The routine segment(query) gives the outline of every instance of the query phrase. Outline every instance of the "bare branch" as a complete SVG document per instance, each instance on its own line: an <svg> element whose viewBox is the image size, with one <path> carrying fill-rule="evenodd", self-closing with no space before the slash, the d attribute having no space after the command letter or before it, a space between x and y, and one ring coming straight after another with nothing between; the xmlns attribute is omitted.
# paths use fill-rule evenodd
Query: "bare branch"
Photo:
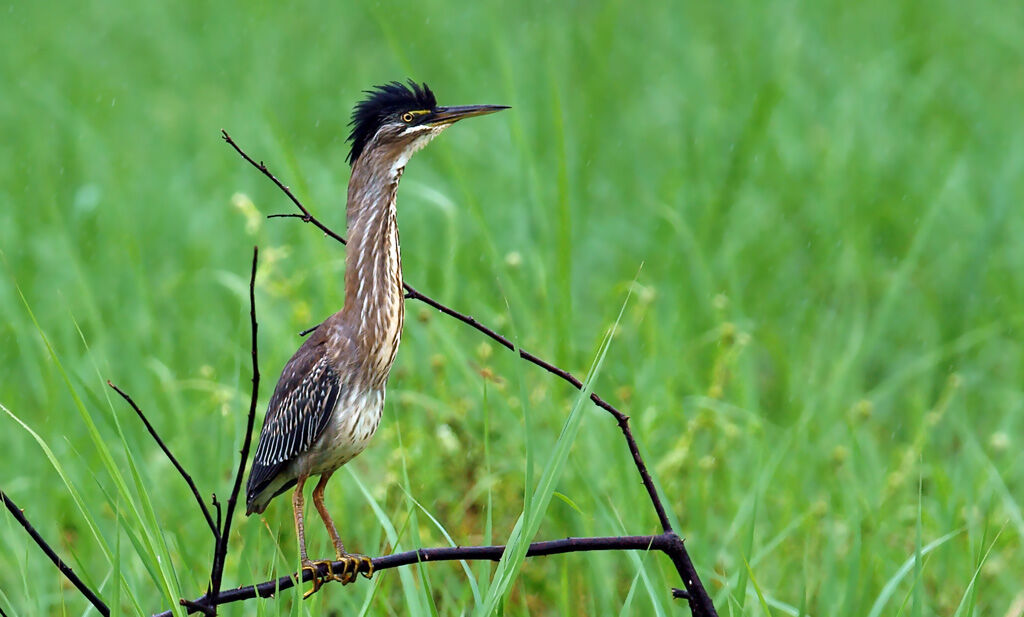
<svg viewBox="0 0 1024 617"><path fill-rule="evenodd" d="M221 505L217 498L216 493L212 493L212 502L215 508L217 513L216 522L216 528L219 530L222 524L222 512Z"/></svg>
<svg viewBox="0 0 1024 617"><path fill-rule="evenodd" d="M472 317L455 310L423 294L409 284L405 284L406 297L418 300L472 327L529 362L560 378L579 390L583 388L582 381L567 371L529 352L517 347L506 337L482 324ZM626 441L635 465L654 508L664 533L675 535L665 508L643 459L629 425L629 417L599 396L595 391L589 397L597 406L607 411L615 418ZM683 579L693 615L700 617L718 616L712 602L695 571L684 546L680 540L673 561ZM242 150L226 131L222 130L223 138L246 160L281 189L303 214L287 218L298 218L313 225L338 242L346 245L346 240L317 219L262 162L258 163ZM277 217L286 217L286 215L271 215Z"/></svg>
<svg viewBox="0 0 1024 617"><path fill-rule="evenodd" d="M583 385L582 381L567 371L556 366L525 350L518 348L506 337L479 322L473 317L455 310L424 294L405 282L404 287L407 291L406 298L418 300L474 328L511 351L517 352L520 357L569 383L578 390L582 390ZM640 454L638 446L628 426L629 417L592 391L590 398L594 403L614 416L627 441L632 457L655 509L663 531L671 531L672 527L652 479ZM344 245L348 241L315 217L288 188L267 167L262 161L258 163L245 152L230 136L225 130L221 130L222 136L245 160L255 167L283 191L302 214L271 214L267 218L297 218L306 223L312 224L330 237ZM303 335L315 330L314 327L299 333Z"/></svg>
<svg viewBox="0 0 1024 617"><path fill-rule="evenodd" d="M576 552L638 550L642 551L651 550L669 554L681 541L676 534L670 532L657 535L604 537L570 538L532 543L527 552L527 558ZM425 562L486 560L495 561L500 559L506 548L502 545L486 546L429 548L393 554L372 559L374 572ZM222 592L216 601L217 605L242 601L258 597L265 598L312 579L312 573L306 569L298 573L270 580L257 584L244 586ZM194 601L181 601L191 611L210 606L208 597L204 596ZM342 568L343 562L335 562L331 565L338 571ZM166 611L153 617L171 617L171 611ZM317 575L323 576L327 571L324 566Z"/></svg>
<svg viewBox="0 0 1024 617"><path fill-rule="evenodd" d="M239 464L223 520L220 501L213 495L213 504L217 512L216 524L199 494L192 479L169 450L138 406L123 390L108 382L131 406L143 421L149 431L190 487L215 537L215 548L209 588L205 595L193 601L181 599L180 603L191 613L198 612L215 617L219 605L260 597L267 597L312 578L312 573L303 570L298 574L222 592L221 587L232 521L251 444L259 386L257 327L255 307L255 280L259 249L254 246L249 291L252 345L251 350L253 372L250 404ZM573 552L619 550L656 550L670 557L686 589L671 589L672 597L687 600L694 617L717 617L717 613L699 578L686 550L683 540L673 531L665 510L630 429L627 416L593 392L590 397L593 402L613 415L621 429L663 529L659 535L577 538L532 543L525 556L532 557ZM427 561L473 560L498 560L506 549L504 545L422 549L379 557L372 560L374 570L378 571ZM574 375L514 345L509 339L480 323L474 318L450 308L406 284L406 298L418 300L474 328L518 355L581 390L584 384ZM110 610L73 572L39 535L12 501L0 490L0 495L7 507L45 553L102 615L109 616ZM345 245L345 239L315 218L301 203L265 166L250 157L222 130L225 141L284 192L303 214L275 214L267 218L298 218L319 228L322 232ZM333 567L340 568L343 562L334 562ZM172 611L166 611L159 616L172 615Z"/></svg>
<svg viewBox="0 0 1024 617"><path fill-rule="evenodd" d="M459 312L427 296L407 284L407 297L421 301L438 310L470 326L494 340L510 351L516 352L520 357L569 383L578 390L583 390L583 382L569 372L556 366L521 348L517 348L509 339L484 325L471 316ZM636 466L655 509L663 530L667 532L673 529L656 488L643 460L636 442L628 425L629 417L621 412L594 392L589 397L591 401L614 416L623 433Z"/></svg>
<svg viewBox="0 0 1024 617"><path fill-rule="evenodd" d="M274 176L263 163L262 161L258 163L253 159L239 147L225 130L222 130L222 135L225 141L230 145L248 162L259 170L284 192L289 198L303 214L302 221L312 223L327 235L331 237L342 244L346 244L346 240L341 236L337 234L314 218L290 190L290 189Z"/></svg>
<svg viewBox="0 0 1024 617"><path fill-rule="evenodd" d="M119 394L132 408L142 421L151 435L188 485L206 520L213 534L215 542L219 541L220 533L192 478L172 453L139 407L129 395L115 384L108 380L107 384Z"/></svg>
<svg viewBox="0 0 1024 617"><path fill-rule="evenodd" d="M21 509L0 489L0 497L7 508L35 542L54 564L92 605L103 617L109 617L111 611L107 606L73 571L56 553L49 544L45 541L28 520Z"/></svg>
<svg viewBox="0 0 1024 617"><path fill-rule="evenodd" d="M200 612L209 617L214 617L217 613L216 606L210 606L202 602L192 601L181 599L178 603L188 609L188 613ZM167 614L171 614L171 612L167 610Z"/></svg>
<svg viewBox="0 0 1024 617"><path fill-rule="evenodd" d="M258 259L258 247L254 247L252 261L249 289L251 337L252 385L245 435L235 479L228 501L222 528L215 552L211 575L211 587L208 593L213 602L208 603L213 609L214 615L223 575L232 519L248 458L252 435L258 398L260 376L258 361L258 328L255 305L255 282Z"/></svg>
<svg viewBox="0 0 1024 617"><path fill-rule="evenodd" d="M673 589L673 597L677 599L684 599L688 601L691 613L695 617L717 617L717 612L700 579L685 547L683 539L673 532L667 532L663 534L669 538L669 545L664 551L671 559L684 584L685 590Z"/></svg>
<svg viewBox="0 0 1024 617"><path fill-rule="evenodd" d="M299 337L303 337L311 333L316 330L319 326L321 324L316 325L308 328L300 332L299 333Z"/></svg>

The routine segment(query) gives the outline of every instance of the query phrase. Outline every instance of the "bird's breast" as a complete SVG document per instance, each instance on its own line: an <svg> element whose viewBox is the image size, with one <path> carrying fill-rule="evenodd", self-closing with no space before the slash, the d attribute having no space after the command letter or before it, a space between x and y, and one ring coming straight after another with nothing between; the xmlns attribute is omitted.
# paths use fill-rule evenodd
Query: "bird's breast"
<svg viewBox="0 0 1024 617"><path fill-rule="evenodd" d="M378 428L384 404L384 390L372 389L340 396L335 410L323 432L300 464L309 475L332 471L343 465L363 451Z"/></svg>

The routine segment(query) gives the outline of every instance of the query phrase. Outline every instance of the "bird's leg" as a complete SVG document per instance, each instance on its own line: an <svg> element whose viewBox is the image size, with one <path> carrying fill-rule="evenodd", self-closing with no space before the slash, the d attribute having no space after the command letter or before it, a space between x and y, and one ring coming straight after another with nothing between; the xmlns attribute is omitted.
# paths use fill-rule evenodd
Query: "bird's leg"
<svg viewBox="0 0 1024 617"><path fill-rule="evenodd" d="M347 553L341 540L334 523L324 504L323 494L327 481L333 472L328 472L321 475L320 479L312 494L314 503L331 537L335 547L337 559L345 564L340 577L331 572L332 578L345 584L353 582L362 569L362 575L369 579L373 576L373 564L371 559L364 555L355 555Z"/></svg>
<svg viewBox="0 0 1024 617"><path fill-rule="evenodd" d="M327 472L321 475L318 483L312 493L314 503L321 517L334 544L339 559L345 552L343 544L341 541L335 525L325 507L323 494L327 481L333 472Z"/></svg>
<svg viewBox="0 0 1024 617"><path fill-rule="evenodd" d="M296 485L293 495L293 510L296 533L299 543L302 572L308 569L312 575L313 587L303 595L304 599L316 593L323 584L323 580L319 575L319 567L324 562L313 562L308 558L305 540L303 512L304 506L303 489L307 476L301 474L297 479ZM327 562L329 573L333 577L329 561Z"/></svg>

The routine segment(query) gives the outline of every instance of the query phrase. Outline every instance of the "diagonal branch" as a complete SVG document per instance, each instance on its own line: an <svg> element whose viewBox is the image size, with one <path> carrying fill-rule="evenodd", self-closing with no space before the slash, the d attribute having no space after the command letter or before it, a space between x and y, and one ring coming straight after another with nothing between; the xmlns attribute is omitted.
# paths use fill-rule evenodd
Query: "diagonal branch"
<svg viewBox="0 0 1024 617"><path fill-rule="evenodd" d="M213 534L215 541L219 541L220 534L217 526L214 522L210 512L203 500L193 480L166 445L140 408L128 394L108 379L107 384L119 394L132 408L142 421L151 435L188 485L206 520Z"/></svg>
<svg viewBox="0 0 1024 617"><path fill-rule="evenodd" d="M576 552L637 550L644 551L658 551L671 555L683 541L672 531L658 535L570 538L532 543L527 552L527 558ZM374 572L425 562L464 560L480 560L499 561L506 547L501 545L488 546L448 547L421 549L372 558ZM270 597L303 582L312 580L312 572L305 570L298 573L258 583L224 591L212 603L206 595L193 601L182 601L192 612L202 609L196 607L226 604L261 597ZM332 565L338 572L344 566L344 562L336 561ZM316 574L322 578L328 570L322 566ZM171 617L171 611L166 611L153 617ZM368 570L364 567L359 570L365 575ZM678 596L678 590L674 590L673 595Z"/></svg>
<svg viewBox="0 0 1024 617"><path fill-rule="evenodd" d="M250 402L244 439L234 483L228 501L222 529L216 546L213 564L211 571L211 581L209 596L212 600L208 605L213 608L213 614L216 614L216 606L221 586L232 519L248 458L254 424L258 396L260 377L258 362L258 328L255 305L255 282L258 259L258 247L254 247L252 261L249 289L251 336L252 384Z"/></svg>
<svg viewBox="0 0 1024 617"><path fill-rule="evenodd" d="M248 162L271 180L292 202L302 212L302 216L294 215L270 215L274 217L289 218L293 217L300 218L305 222L312 223L324 233L342 244L347 244L344 238L317 220L312 215L291 191L289 187L285 185L273 175L262 161L258 163L239 147L223 128L221 132L225 141L230 145Z"/></svg>
<svg viewBox="0 0 1024 617"><path fill-rule="evenodd" d="M408 292L407 298L418 300L474 328L511 351L517 352L520 357L569 383L578 390L583 390L583 383L576 377L567 371L556 366L521 348L517 348L508 338L483 325L471 316L461 313L423 294L410 286L406 285ZM673 529L656 488L639 451L638 445L628 425L629 417L592 391L588 398L598 406L613 415L623 433L636 466L655 509L663 530L667 532Z"/></svg>
<svg viewBox="0 0 1024 617"><path fill-rule="evenodd" d="M0 497L7 508L40 548L56 566L103 617L109 617L111 611L107 606L73 571L56 553L52 548L41 536L28 520L21 509L0 489Z"/></svg>

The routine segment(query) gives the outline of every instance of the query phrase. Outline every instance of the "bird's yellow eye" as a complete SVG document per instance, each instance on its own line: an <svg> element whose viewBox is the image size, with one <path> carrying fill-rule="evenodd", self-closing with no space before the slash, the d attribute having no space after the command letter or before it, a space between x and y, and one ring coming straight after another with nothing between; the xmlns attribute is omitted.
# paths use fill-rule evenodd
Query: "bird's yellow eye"
<svg viewBox="0 0 1024 617"><path fill-rule="evenodd" d="M414 119L414 115L410 112L407 112L402 115L402 120L407 123L411 123Z"/></svg>

